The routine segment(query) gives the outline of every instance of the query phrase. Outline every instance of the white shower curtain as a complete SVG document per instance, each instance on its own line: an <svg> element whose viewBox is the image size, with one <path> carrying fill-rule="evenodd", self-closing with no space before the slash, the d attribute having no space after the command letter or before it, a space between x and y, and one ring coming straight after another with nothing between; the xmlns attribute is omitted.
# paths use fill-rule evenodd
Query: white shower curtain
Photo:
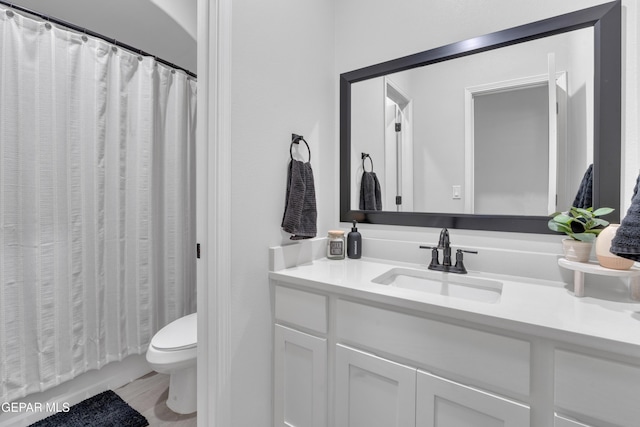
<svg viewBox="0 0 640 427"><path fill-rule="evenodd" d="M8 401L52 387L79 374L133 354L144 353L155 331L170 321L195 310L195 144L196 82L183 72L163 66L150 57L141 57L96 39L0 6L0 401Z"/></svg>

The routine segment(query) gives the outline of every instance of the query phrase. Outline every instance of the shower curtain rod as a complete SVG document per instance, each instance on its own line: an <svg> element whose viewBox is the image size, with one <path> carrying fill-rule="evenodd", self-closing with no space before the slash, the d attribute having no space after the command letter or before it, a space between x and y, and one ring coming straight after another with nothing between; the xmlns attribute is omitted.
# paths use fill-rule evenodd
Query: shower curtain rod
<svg viewBox="0 0 640 427"><path fill-rule="evenodd" d="M18 10L43 19L71 29L90 36L96 37L120 47L143 56L151 56L157 61L169 67L183 71L188 75L194 78L198 78L196 74L184 68L141 50L101 34L65 21L42 13L37 12L21 6L8 2L4 0L0 0L0 3L13 9Z"/></svg>

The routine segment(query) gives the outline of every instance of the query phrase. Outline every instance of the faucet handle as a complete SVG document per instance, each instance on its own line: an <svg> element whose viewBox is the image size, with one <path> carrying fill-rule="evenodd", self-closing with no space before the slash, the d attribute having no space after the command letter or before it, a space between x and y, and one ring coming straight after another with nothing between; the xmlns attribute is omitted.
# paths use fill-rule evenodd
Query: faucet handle
<svg viewBox="0 0 640 427"><path fill-rule="evenodd" d="M455 272L462 274L466 274L467 272L463 262L463 253L467 253L476 254L479 252L474 250L469 250L457 249L456 252L456 262L454 268Z"/></svg>
<svg viewBox="0 0 640 427"><path fill-rule="evenodd" d="M439 260L439 256L438 247L427 246L425 245L418 246L422 249L430 249L432 250L432 254L431 261L428 268L432 269L436 266L440 266Z"/></svg>

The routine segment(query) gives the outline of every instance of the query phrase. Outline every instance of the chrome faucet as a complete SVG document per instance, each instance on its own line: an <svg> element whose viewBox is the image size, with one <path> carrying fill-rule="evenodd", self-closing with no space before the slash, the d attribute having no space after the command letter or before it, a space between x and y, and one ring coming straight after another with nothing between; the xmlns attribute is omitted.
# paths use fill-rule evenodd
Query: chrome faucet
<svg viewBox="0 0 640 427"><path fill-rule="evenodd" d="M432 249L432 254L431 261L428 267L431 270L455 273L460 274L466 274L467 272L463 262L463 253L468 253L477 254L477 251L458 249L456 251L456 260L455 265L452 265L451 256L451 252L449 232L447 228L442 228L439 239L438 246L434 247L430 246L420 246L421 249ZM443 249L443 261L440 265L439 258L439 250Z"/></svg>

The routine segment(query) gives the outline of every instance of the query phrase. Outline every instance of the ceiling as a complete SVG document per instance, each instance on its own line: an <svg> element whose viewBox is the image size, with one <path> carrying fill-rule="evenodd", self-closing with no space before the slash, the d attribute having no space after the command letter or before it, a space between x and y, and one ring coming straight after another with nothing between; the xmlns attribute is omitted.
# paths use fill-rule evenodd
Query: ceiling
<svg viewBox="0 0 640 427"><path fill-rule="evenodd" d="M99 0L12 0L11 3L48 15L104 35L163 59L195 73L196 69L196 50L197 0L111 0L107 1Z"/></svg>

